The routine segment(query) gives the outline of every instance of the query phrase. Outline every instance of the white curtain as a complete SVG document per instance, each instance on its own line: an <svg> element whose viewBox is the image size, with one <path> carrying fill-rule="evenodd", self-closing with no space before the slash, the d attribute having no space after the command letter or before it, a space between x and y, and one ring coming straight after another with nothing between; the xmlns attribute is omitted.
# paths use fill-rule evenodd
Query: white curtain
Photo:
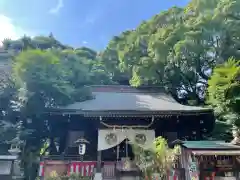
<svg viewBox="0 0 240 180"><path fill-rule="evenodd" d="M132 129L123 129L125 130L119 129L105 129L103 130L99 130L98 133L98 151L109 149L116 146L126 139L127 139L131 142L129 143L136 143L140 146L147 149L152 147L154 139L155 139L155 132L154 130L150 130ZM106 141L106 138L108 134L109 134L112 133L117 137L115 141L110 144ZM140 144L136 142L136 135L138 135L140 134L146 137L145 142Z"/></svg>
<svg viewBox="0 0 240 180"><path fill-rule="evenodd" d="M116 146L121 143L125 138L126 140L125 134L121 132L123 131L116 129L118 130L113 130L108 129L104 130L99 130L98 133L98 151L100 151L104 150L109 149ZM106 140L107 135L111 133L114 133L115 134L117 138L115 142L111 144L108 144L108 142Z"/></svg>

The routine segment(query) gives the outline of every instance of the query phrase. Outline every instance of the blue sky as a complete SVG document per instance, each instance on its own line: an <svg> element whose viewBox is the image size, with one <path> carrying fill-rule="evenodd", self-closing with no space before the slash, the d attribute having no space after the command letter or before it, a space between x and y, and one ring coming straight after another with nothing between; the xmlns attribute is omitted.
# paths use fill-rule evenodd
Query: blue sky
<svg viewBox="0 0 240 180"><path fill-rule="evenodd" d="M154 15L173 6L183 6L187 4L188 0L167 0L163 1L159 0L0 0L0 40L7 37L15 39L24 34L32 36L39 35L46 35L52 32L57 39L66 44L74 46L88 46L97 50L103 49L111 38L125 30L134 28L141 23L141 21L149 19Z"/></svg>

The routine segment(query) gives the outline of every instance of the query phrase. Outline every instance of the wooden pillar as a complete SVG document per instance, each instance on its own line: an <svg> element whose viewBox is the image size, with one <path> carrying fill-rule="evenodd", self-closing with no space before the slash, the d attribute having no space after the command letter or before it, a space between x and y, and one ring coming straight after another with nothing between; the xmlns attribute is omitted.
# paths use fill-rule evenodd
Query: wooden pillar
<svg viewBox="0 0 240 180"><path fill-rule="evenodd" d="M96 171L97 173L101 172L101 152L99 149L97 152L97 166ZM101 116L99 117L100 123L102 121L102 117ZM99 138L99 129L98 131L98 140Z"/></svg>
<svg viewBox="0 0 240 180"><path fill-rule="evenodd" d="M101 151L98 151L97 156L97 172L101 172Z"/></svg>
<svg viewBox="0 0 240 180"><path fill-rule="evenodd" d="M102 154L101 150L98 150L97 152L97 166L96 171L97 173L101 173L101 158L102 160L101 155L102 155L101 152ZM100 122L100 124L102 120L102 116L99 117ZM98 131L98 141L99 139L99 129ZM98 149L98 145L97 148Z"/></svg>

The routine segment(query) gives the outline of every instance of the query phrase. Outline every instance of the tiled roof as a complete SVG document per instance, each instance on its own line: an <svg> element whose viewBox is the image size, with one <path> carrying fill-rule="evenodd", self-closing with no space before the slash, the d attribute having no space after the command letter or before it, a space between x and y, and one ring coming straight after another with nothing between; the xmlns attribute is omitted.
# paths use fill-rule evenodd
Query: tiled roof
<svg viewBox="0 0 240 180"><path fill-rule="evenodd" d="M235 149L240 150L240 146L239 146L224 142L225 141L183 141L182 147L183 146L189 149L206 150L231 150Z"/></svg>
<svg viewBox="0 0 240 180"><path fill-rule="evenodd" d="M221 155L219 156L238 156L240 155L240 151L239 149L237 150L228 149L222 150L218 150L219 149L215 150L194 150L193 149L192 154L199 156L199 155L212 156L214 155L215 156Z"/></svg>
<svg viewBox="0 0 240 180"><path fill-rule="evenodd" d="M160 91L155 90L155 92L150 87L150 90L144 89L139 90L139 89L132 88L128 86L111 86L106 87L98 87L93 90L94 99L82 102L77 102L62 108L65 109L73 110L92 111L160 111L164 112L171 111L182 111L180 112L193 111L197 112L206 111L210 110L207 108L191 106L182 105L177 102L169 95Z"/></svg>

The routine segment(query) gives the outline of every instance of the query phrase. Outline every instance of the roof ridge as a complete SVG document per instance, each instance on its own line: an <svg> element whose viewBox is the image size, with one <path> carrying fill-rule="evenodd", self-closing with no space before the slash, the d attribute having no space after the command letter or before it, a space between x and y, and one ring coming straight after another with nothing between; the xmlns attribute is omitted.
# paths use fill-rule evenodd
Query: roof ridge
<svg viewBox="0 0 240 180"><path fill-rule="evenodd" d="M139 92L145 93L144 92L148 93L153 92L157 93L164 92L163 88L158 86L152 87L154 86L134 87L126 85L91 85L93 86L88 86L91 88L92 92L124 92L132 92L132 93L136 92L140 93Z"/></svg>
<svg viewBox="0 0 240 180"><path fill-rule="evenodd" d="M100 85L89 85L89 87L127 87L136 89L141 88L163 88L163 86L149 86L147 85L136 87L129 85L113 85L115 84L111 85L104 85L98 84Z"/></svg>

